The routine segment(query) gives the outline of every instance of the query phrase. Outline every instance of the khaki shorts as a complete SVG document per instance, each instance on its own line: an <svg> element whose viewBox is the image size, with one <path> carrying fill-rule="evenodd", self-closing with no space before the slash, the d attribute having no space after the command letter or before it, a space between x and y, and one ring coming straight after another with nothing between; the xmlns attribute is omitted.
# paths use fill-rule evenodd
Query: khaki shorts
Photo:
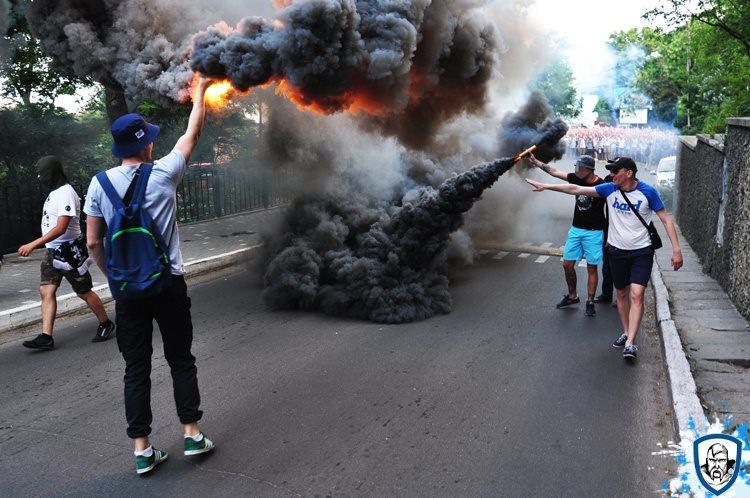
<svg viewBox="0 0 750 498"><path fill-rule="evenodd" d="M76 270L65 271L54 268L52 261L52 252L47 249L46 255L41 264L41 274L40 285L54 285L59 287L63 277L70 283L75 293L80 294L85 294L91 290L93 286L91 276L88 271L82 275Z"/></svg>

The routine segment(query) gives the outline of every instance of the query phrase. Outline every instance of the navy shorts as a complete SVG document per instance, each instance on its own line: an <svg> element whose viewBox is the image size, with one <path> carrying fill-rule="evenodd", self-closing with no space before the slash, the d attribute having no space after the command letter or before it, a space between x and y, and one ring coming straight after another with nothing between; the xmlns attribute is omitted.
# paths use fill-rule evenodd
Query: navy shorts
<svg viewBox="0 0 750 498"><path fill-rule="evenodd" d="M637 284L646 287L648 283L652 269L653 263L654 250L650 247L633 250L624 250L609 246L607 251L613 282L616 289L623 289L631 284Z"/></svg>

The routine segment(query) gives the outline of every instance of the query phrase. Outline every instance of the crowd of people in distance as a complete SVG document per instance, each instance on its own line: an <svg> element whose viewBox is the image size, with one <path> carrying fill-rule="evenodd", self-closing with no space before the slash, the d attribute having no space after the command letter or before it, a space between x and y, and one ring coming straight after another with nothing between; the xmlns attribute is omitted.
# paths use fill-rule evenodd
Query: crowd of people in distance
<svg viewBox="0 0 750 498"><path fill-rule="evenodd" d="M600 160L609 160L623 156L632 158L638 163L653 165L657 164L659 160L665 157L676 155L678 138L676 134L668 131L651 128L617 127L595 126L590 128L582 127L571 128L565 138L567 144L566 157L571 158L576 158L582 155L588 155Z"/></svg>

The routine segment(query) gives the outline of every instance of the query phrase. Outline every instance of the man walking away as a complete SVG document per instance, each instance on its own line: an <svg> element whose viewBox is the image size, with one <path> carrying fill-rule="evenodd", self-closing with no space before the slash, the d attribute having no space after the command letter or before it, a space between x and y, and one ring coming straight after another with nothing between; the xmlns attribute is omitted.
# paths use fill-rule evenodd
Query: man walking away
<svg viewBox="0 0 750 498"><path fill-rule="evenodd" d="M199 431L198 421L202 418L195 360L191 352L193 333L190 311L191 302L188 296L176 222L176 191L186 169L186 165L198 141L205 117L204 94L212 80L199 78L186 131L170 153L152 163L153 142L159 133L159 127L149 123L139 114L123 115L112 124L113 154L122 159L121 165L98 174L91 182L84 211L89 215L87 239L92 257L101 269L107 273L116 304L117 336L118 345L125 361L124 392L128 436L134 440L137 474L147 473L168 457L167 452L152 447L149 440L152 418L150 399L150 384L153 320L158 323L164 346L164 353L171 371L177 413L184 430L184 455L189 456L208 452L214 449L214 443ZM145 262L159 269L145 278L137 278ZM121 229L127 221L124 214L143 221L143 226ZM146 250L159 252L159 257L152 260L139 260ZM142 244L143 252L122 250L128 243ZM107 260L103 253L102 237L107 227ZM129 271L120 271L120 263Z"/></svg>
<svg viewBox="0 0 750 498"><path fill-rule="evenodd" d="M566 240L563 257L563 265L568 288L568 292L557 305L558 310L581 302L577 294L577 286L576 263L586 257L588 277L587 282L587 290L586 315L592 317L596 315L594 299L598 283L598 265L602 264L603 231L605 224L603 199L582 195L576 197L573 221ZM529 161L550 175L575 185L586 186L600 185L604 181L594 173L595 167L595 160L589 156L581 156L576 162L575 173L566 173L543 163L531 154Z"/></svg>
<svg viewBox="0 0 750 498"><path fill-rule="evenodd" d="M64 278L68 281L79 298L85 301L100 322L92 341L97 343L111 338L116 326L108 317L100 298L92 289L93 285L90 273L88 255L81 232L80 221L80 200L73 187L69 184L61 163L55 156L45 156L36 163L36 168L40 182L51 191L45 201L41 221L41 237L20 247L17 254L28 257L35 248L45 247L46 251L41 264L40 288L42 319L42 332L33 339L23 342L23 346L31 349L50 350L54 348L53 331L57 308L56 292Z"/></svg>

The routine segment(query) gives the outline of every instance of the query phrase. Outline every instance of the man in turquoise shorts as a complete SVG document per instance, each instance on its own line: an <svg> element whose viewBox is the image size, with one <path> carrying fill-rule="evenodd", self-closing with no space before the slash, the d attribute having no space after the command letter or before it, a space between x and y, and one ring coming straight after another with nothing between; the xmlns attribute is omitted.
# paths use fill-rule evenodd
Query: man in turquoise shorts
<svg viewBox="0 0 750 498"><path fill-rule="evenodd" d="M592 317L596 315L594 298L598 283L598 266L603 262L603 233L606 222L604 211L604 199L582 195L578 195L576 200L572 225L569 231L563 254L563 264L568 291L557 305L558 309L581 303L577 291L576 263L585 257L587 263L588 279L587 286L588 296L586 304L586 315ZM593 157L584 155L577 160L575 166L575 173L567 173L551 167L530 155L530 162L550 175L576 185L592 187L605 182L595 174L595 161Z"/></svg>

